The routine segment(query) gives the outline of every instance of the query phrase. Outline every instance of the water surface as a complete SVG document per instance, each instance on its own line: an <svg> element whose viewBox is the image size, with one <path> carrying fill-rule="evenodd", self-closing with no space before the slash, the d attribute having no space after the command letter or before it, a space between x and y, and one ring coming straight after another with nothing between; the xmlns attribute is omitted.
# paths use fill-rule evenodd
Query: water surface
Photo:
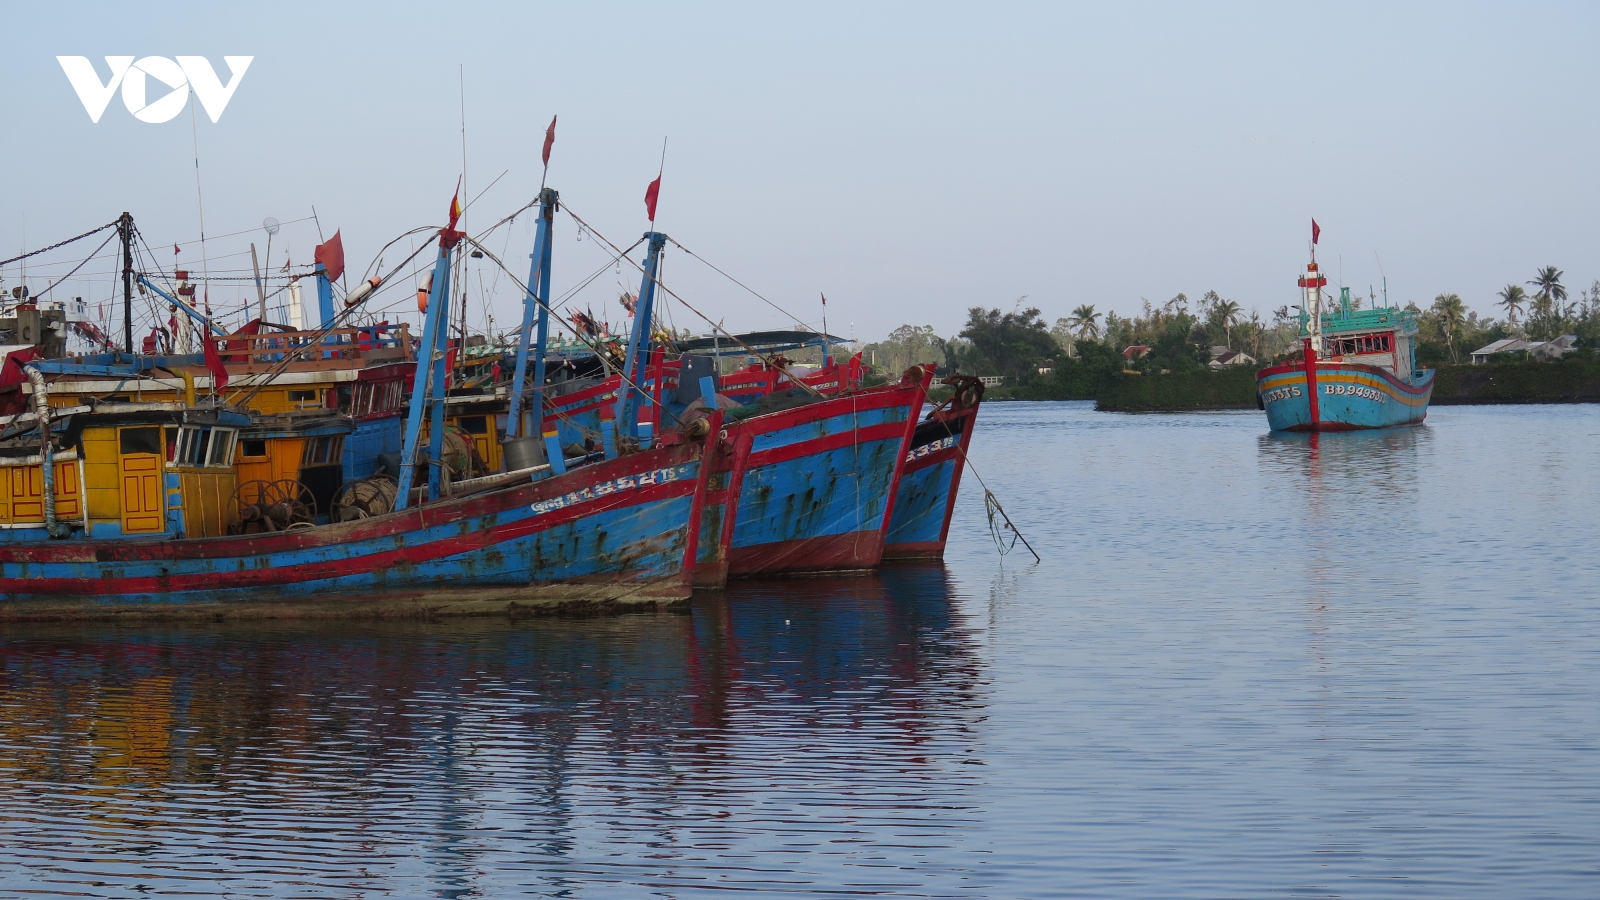
<svg viewBox="0 0 1600 900"><path fill-rule="evenodd" d="M0 633L0 878L5 895L306 897L715 896L743 893L933 897L1589 897L1600 893L1600 566L1596 560L1600 409L1585 406L1438 408L1421 429L1318 437L1268 435L1260 413L1137 416L1095 413L1085 404L986 405L973 462L1043 557L996 553L976 481L968 480L946 568L896 568L875 576L742 584L684 614L570 621L143 627L15 627Z"/></svg>

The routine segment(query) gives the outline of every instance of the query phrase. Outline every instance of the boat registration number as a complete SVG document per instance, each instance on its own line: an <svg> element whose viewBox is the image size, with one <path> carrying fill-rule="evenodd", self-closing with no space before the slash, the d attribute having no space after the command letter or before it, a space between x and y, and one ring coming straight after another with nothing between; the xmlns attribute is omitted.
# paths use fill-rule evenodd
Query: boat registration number
<svg viewBox="0 0 1600 900"><path fill-rule="evenodd" d="M674 482L690 477L696 467L692 464L682 464L677 466L664 468L614 479L587 486L578 491L536 502L531 507L532 513L541 514L637 488Z"/></svg>
<svg viewBox="0 0 1600 900"><path fill-rule="evenodd" d="M1381 392L1371 388L1353 385L1333 384L1324 384L1324 394L1329 395L1338 395L1353 396L1380 402L1384 399Z"/></svg>
<svg viewBox="0 0 1600 900"><path fill-rule="evenodd" d="M925 457L936 452L954 447L957 442L957 436L952 435L918 447L907 453L906 461L910 462L916 459Z"/></svg>
<svg viewBox="0 0 1600 900"><path fill-rule="evenodd" d="M1262 396L1263 401L1268 403L1296 397L1302 396L1302 391L1297 387L1286 387L1264 392Z"/></svg>

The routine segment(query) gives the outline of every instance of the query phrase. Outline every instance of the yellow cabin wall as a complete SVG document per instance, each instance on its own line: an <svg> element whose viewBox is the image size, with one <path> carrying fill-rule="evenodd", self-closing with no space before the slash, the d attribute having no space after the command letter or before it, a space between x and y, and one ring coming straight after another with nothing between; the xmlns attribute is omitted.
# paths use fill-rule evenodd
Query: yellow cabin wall
<svg viewBox="0 0 1600 900"><path fill-rule="evenodd" d="M43 473L42 464L37 463L30 465L0 466L0 524L44 524ZM78 521L82 515L81 496L78 473L78 460L55 462L55 483L54 488L57 521Z"/></svg>
<svg viewBox="0 0 1600 900"><path fill-rule="evenodd" d="M234 498L239 479L234 470L219 468L179 468L184 528L186 537L209 537L227 535L229 527L237 522L238 512Z"/></svg>
<svg viewBox="0 0 1600 900"><path fill-rule="evenodd" d="M121 480L118 463L119 442L116 427L93 427L83 429L82 444L84 455L84 480L86 484L88 511L91 522L119 522L121 515Z"/></svg>

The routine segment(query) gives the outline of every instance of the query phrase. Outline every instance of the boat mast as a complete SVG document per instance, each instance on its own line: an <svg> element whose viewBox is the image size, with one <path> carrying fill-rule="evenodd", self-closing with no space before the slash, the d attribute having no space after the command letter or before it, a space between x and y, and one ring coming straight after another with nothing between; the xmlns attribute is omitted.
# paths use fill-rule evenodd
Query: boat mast
<svg viewBox="0 0 1600 900"><path fill-rule="evenodd" d="M536 316L537 328L533 382L535 390L533 421L529 434L538 435L542 429L546 350L547 346L550 288L550 268L552 253L553 216L558 206L558 191L542 187L540 194L540 210L525 299L524 316L520 332L513 380L510 392L506 438L513 438L522 435L522 401L527 372L528 355Z"/></svg>
<svg viewBox="0 0 1600 900"><path fill-rule="evenodd" d="M451 253L465 234L453 229L456 220L452 215L451 226L441 230L438 255L433 273L423 332L417 355L417 367L404 436L396 508L400 510L409 507L424 410L431 404L429 442L425 463L428 467L428 500L438 499L439 494L446 390L446 372L448 313L450 290Z"/></svg>
<svg viewBox="0 0 1600 900"><path fill-rule="evenodd" d="M123 269L122 273L124 310L124 351L133 354L132 319L131 311L132 305L132 241L133 229L131 213L124 211L118 221L118 228L122 244L123 258Z"/></svg>
<svg viewBox="0 0 1600 900"><path fill-rule="evenodd" d="M627 348L616 410L616 425L620 436L639 438L638 416L634 411L636 397L645 402L649 401L637 386L643 383L643 360L648 356L656 281L659 262L667 236L656 232L647 232L644 236L649 242L648 253L635 313L635 319Z"/></svg>

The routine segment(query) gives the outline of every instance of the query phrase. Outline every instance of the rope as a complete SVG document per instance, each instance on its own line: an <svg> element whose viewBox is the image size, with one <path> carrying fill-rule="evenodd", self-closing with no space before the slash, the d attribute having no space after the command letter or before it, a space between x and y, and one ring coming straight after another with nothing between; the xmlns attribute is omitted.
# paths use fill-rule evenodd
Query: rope
<svg viewBox="0 0 1600 900"><path fill-rule="evenodd" d="M64 281L71 277L85 265L86 265L108 245L118 235L114 233L108 236L105 241L68 273L52 283L41 292L30 298L35 301L44 296Z"/></svg>
<svg viewBox="0 0 1600 900"><path fill-rule="evenodd" d="M985 494L985 507L991 534L1002 556L1008 553L1019 539L1039 564L1043 561L1008 517L998 499L988 487L959 442L956 446L967 467L977 479ZM1008 545L1003 541L1007 531L1011 532L1011 540Z"/></svg>
<svg viewBox="0 0 1600 900"><path fill-rule="evenodd" d="M778 366L773 357L765 356L701 312L686 300L665 286L657 277L655 283L659 290L681 303L690 311L707 323L714 330L720 332L751 355L762 358L789 376L790 383L807 391L818 397L823 396L821 392L790 374L786 367ZM616 245L575 214L567 205L563 204L562 209L585 229L616 250ZM643 273L645 269L630 258L619 254L619 258L626 259L628 263Z"/></svg>
<svg viewBox="0 0 1600 900"><path fill-rule="evenodd" d="M79 235L33 251L0 262L0 267L32 257L66 245L98 233L106 229L117 227L120 219Z"/></svg>

